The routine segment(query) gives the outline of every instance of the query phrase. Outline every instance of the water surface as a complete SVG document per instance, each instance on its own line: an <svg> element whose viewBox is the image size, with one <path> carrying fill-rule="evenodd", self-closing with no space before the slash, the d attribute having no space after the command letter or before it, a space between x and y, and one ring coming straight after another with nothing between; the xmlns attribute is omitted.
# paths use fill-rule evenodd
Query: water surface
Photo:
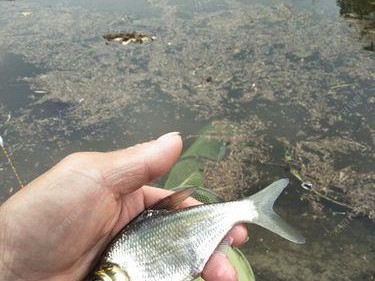
<svg viewBox="0 0 375 281"><path fill-rule="evenodd" d="M24 182L32 180L71 152L86 150L110 151L153 138L169 131L182 131L187 147L203 127L212 122L231 124L236 133L231 136L217 135L227 143L230 156L207 168L207 185L218 191L232 190L236 197L246 196L275 179L287 176L293 180L289 190L279 201L277 209L291 224L302 230L307 239L306 245L294 245L254 226L250 226L250 242L243 248L259 280L374 280L374 223L369 217L374 217L374 159L373 155L374 127L374 4L369 1L275 0L166 1L62 1L34 0L30 1L0 1L0 133ZM109 32L128 32L137 31L155 35L158 39L149 44L106 44L102 36ZM349 209L318 197L300 187L301 182L285 167L286 151L301 166L299 172L303 178L314 183L314 190L353 207ZM0 169L2 184L0 195L2 202L18 189L17 183L5 158L1 156Z"/></svg>

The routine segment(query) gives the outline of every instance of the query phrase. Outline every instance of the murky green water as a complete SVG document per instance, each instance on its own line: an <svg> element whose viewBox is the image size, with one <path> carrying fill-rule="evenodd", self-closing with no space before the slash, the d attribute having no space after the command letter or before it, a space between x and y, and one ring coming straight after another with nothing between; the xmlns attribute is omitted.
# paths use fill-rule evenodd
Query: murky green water
<svg viewBox="0 0 375 281"><path fill-rule="evenodd" d="M236 1L232 0L208 1L99 1L61 1L57 3L45 0L21 1L0 1L0 132L24 182L28 182L48 169L70 152L85 150L108 151L156 137L168 131L182 131L188 146L202 127L213 121L229 122L239 130L229 140L230 157L214 166L218 174L228 171L220 181L207 182L214 188L222 184L234 190L238 197L246 195L276 178L287 176L293 179L293 184L278 205L279 212L292 224L302 230L307 239L307 245L293 245L257 227L250 226L250 240L244 249L259 280L374 280L375 248L374 224L369 218L375 216L374 173L374 40L375 5L371 1L329 0ZM105 44L102 36L109 32L128 32L139 31L155 35L158 39L149 44ZM300 183L285 167L285 151L289 151L303 178L313 182L316 191L351 206L353 210L341 207L329 200L322 199L300 187ZM5 158L0 156L1 202L18 190L17 183ZM231 179L231 168L242 172ZM246 143L246 149L235 150L239 143ZM215 180L215 170L209 175ZM355 213L353 220L347 216Z"/></svg>

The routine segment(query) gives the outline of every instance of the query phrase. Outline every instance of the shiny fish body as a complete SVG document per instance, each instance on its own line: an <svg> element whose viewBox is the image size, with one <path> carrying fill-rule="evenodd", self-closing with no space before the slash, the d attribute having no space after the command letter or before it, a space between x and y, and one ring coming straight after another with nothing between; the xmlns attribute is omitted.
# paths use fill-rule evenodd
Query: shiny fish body
<svg viewBox="0 0 375 281"><path fill-rule="evenodd" d="M231 228L237 223L255 223L263 226L294 242L303 243L303 237L282 221L272 210L273 203L288 182L287 180L280 180L258 193L248 198L238 201L201 205L178 210L159 209L153 210L147 210L138 218L124 228L110 244L103 254L96 270L97 280L132 281L188 281L198 277L211 255Z"/></svg>
<svg viewBox="0 0 375 281"><path fill-rule="evenodd" d="M251 210L247 202L230 202L208 205L204 205L186 210L165 213L154 214L154 219L146 219L137 223L131 228L125 231L116 239L108 250L103 259L104 263L112 263L120 265L127 273L131 281L147 280L152 281L191 280L201 272L210 255L233 225L248 219L243 215L251 213L256 216L255 210Z"/></svg>

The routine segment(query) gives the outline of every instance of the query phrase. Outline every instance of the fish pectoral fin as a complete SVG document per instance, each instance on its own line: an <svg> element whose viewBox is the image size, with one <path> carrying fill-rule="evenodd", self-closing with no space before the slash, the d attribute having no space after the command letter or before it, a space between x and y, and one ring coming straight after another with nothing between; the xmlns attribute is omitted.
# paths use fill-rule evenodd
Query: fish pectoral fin
<svg viewBox="0 0 375 281"><path fill-rule="evenodd" d="M171 210L175 209L184 201L189 197L190 197L195 190L195 188L193 187L185 187L187 188L182 188L170 195L162 199L154 205L147 209L152 210Z"/></svg>

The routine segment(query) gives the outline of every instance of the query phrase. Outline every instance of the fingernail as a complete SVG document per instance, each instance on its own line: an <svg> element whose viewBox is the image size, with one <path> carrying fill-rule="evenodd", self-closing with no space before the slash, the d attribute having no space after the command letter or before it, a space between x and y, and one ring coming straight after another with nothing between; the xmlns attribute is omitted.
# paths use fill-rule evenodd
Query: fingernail
<svg viewBox="0 0 375 281"><path fill-rule="evenodd" d="M244 241L244 243L248 242L249 241L249 237L248 235Z"/></svg>
<svg viewBox="0 0 375 281"><path fill-rule="evenodd" d="M158 140L162 139L166 139L174 136L181 136L180 132L171 132L166 134L165 134L159 137Z"/></svg>

